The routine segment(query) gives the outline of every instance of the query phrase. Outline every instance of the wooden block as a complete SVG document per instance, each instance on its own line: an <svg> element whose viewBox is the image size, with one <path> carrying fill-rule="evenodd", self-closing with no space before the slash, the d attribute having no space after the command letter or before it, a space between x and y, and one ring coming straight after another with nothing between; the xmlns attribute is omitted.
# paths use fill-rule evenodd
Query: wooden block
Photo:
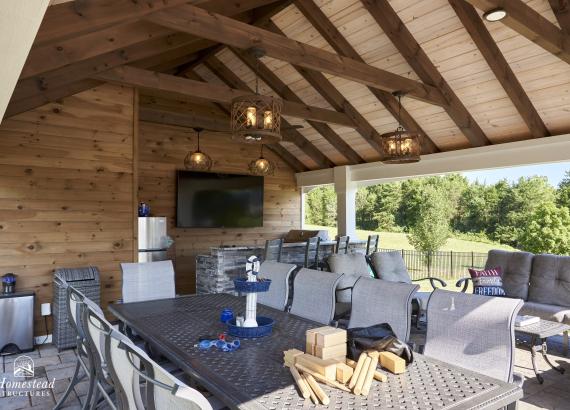
<svg viewBox="0 0 570 410"><path fill-rule="evenodd" d="M306 348L305 352L308 354L315 356L316 350L316 346L315 344L308 341L306 343Z"/></svg>
<svg viewBox="0 0 570 410"><path fill-rule="evenodd" d="M371 362L372 361L370 357L366 355L366 359L365 360L362 368L360 372L359 373L356 384L355 384L353 392L357 395L361 394L365 379L369 369Z"/></svg>
<svg viewBox="0 0 570 410"><path fill-rule="evenodd" d="M314 355L322 359L332 359L345 358L347 353L347 347L346 343L327 347L316 346Z"/></svg>
<svg viewBox="0 0 570 410"><path fill-rule="evenodd" d="M369 357L371 358L371 362L368 369L361 392L362 395L367 396L369 393L371 387L378 362L379 358L379 352L375 352L369 353Z"/></svg>
<svg viewBox="0 0 570 410"><path fill-rule="evenodd" d="M306 399L310 397L310 389L309 387L294 366L290 366L290 371L300 391L302 396Z"/></svg>
<svg viewBox="0 0 570 410"><path fill-rule="evenodd" d="M300 375L302 378L309 390L311 400L312 400L315 405L318 405L319 403L318 399L315 394L311 387L307 378L308 376L308 374L304 373Z"/></svg>
<svg viewBox="0 0 570 410"><path fill-rule="evenodd" d="M400 374L405 372L406 366L405 360L390 352L380 352L380 363L382 367L386 369L395 374Z"/></svg>
<svg viewBox="0 0 570 410"><path fill-rule="evenodd" d="M291 350L284 351L284 362L285 366L290 367L294 367L295 363L295 357L305 354L303 352L297 349L289 349Z"/></svg>
<svg viewBox="0 0 570 410"><path fill-rule="evenodd" d="M336 379L336 368L337 362L333 360L324 360L308 354L304 354L295 357L295 363L303 366L314 372L323 376L328 380L335 381Z"/></svg>
<svg viewBox="0 0 570 410"><path fill-rule="evenodd" d="M385 382L387 381L387 375L377 370L376 370L374 374L374 379L378 381ZM346 364L352 368L355 369L357 366L357 362L347 358L346 360Z"/></svg>
<svg viewBox="0 0 570 410"><path fill-rule="evenodd" d="M338 363L337 366L336 377L337 381L343 384L345 384L349 381L352 376L354 369L348 365L344 363Z"/></svg>
<svg viewBox="0 0 570 410"><path fill-rule="evenodd" d="M349 384L349 388L352 389L356 384L365 362L367 356L365 353L361 353L361 354L357 363L352 377Z"/></svg>
<svg viewBox="0 0 570 410"><path fill-rule="evenodd" d="M349 390L344 384L339 383L336 381L328 380L323 376L297 363L295 366L298 370L298 371L303 373L304 374L308 374L312 375L315 379L329 386L334 387L347 392L350 392L350 388Z"/></svg>
<svg viewBox="0 0 570 410"><path fill-rule="evenodd" d="M347 334L346 330L330 327L326 327L318 330L316 334L316 347L329 347L337 345L346 344L347 338Z"/></svg>
<svg viewBox="0 0 570 410"><path fill-rule="evenodd" d="M310 387L323 405L327 405L330 403L330 399L318 384L311 374L305 374L306 378L307 381Z"/></svg>

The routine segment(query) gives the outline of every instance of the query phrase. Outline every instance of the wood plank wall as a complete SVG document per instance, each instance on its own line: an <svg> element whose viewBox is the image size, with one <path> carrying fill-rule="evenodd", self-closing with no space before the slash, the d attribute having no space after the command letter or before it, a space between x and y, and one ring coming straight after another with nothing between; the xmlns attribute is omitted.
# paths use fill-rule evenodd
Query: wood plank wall
<svg viewBox="0 0 570 410"><path fill-rule="evenodd" d="M135 122L134 104L136 96L133 89L110 85L104 85L67 98L59 103L50 104L5 120L0 124L0 273L13 272L18 275L17 289L36 291L35 335L45 335L44 325L40 315L40 303L51 302L53 269L60 267L97 266L102 273L102 300L104 305L120 297L120 261L132 261L134 252L133 229L136 201L133 188L137 163L133 161Z"/></svg>
<svg viewBox="0 0 570 410"><path fill-rule="evenodd" d="M237 245L264 244L266 239L273 239L292 229L298 229L300 225L300 194L296 188L293 170L267 150L263 155L278 162L278 169L274 176L265 178L264 195L264 224L263 228L237 229L179 229L175 227L176 169L184 169L183 162L187 152L196 149L196 140L194 131L188 128L170 126L141 122L139 129L139 200L149 203L153 216L167 216L169 221L169 233L175 240L175 253L177 292L181 294L195 292L195 258L197 254L209 253L209 247L223 245ZM259 146L233 142L228 134L206 133L201 136L201 149L212 157L214 163L212 171L223 173L247 173L247 164L259 156Z"/></svg>

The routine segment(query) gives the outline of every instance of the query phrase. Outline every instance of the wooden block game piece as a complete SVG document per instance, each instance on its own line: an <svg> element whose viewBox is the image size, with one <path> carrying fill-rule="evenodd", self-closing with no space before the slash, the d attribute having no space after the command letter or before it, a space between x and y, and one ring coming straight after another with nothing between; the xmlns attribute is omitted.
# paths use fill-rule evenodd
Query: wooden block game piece
<svg viewBox="0 0 570 410"><path fill-rule="evenodd" d="M371 358L366 355L366 358L360 372L359 373L357 381L353 391L356 395L362 394L361 393L368 370L371 362Z"/></svg>
<svg viewBox="0 0 570 410"><path fill-rule="evenodd" d="M380 352L380 363L382 367L386 369L395 374L399 374L404 373L406 368L406 364L405 360L390 352Z"/></svg>
<svg viewBox="0 0 570 410"><path fill-rule="evenodd" d="M316 350L316 346L315 344L308 341L307 340L306 345L305 353L315 356Z"/></svg>
<svg viewBox="0 0 570 410"><path fill-rule="evenodd" d="M309 389L310 395L310 397L314 404L317 405L319 404L319 401L314 392L310 386L310 385L307 378L307 374L304 374L304 373L300 375L303 377L303 380Z"/></svg>
<svg viewBox="0 0 570 410"><path fill-rule="evenodd" d="M345 329L342 329L330 327L320 328L316 333L316 346L325 348L337 345L346 344L347 340L347 333Z"/></svg>
<svg viewBox="0 0 570 410"><path fill-rule="evenodd" d="M354 370L353 375L349 383L349 389L353 389L357 382L359 375L360 374L365 361L367 357L366 353L362 353L359 358Z"/></svg>
<svg viewBox="0 0 570 410"><path fill-rule="evenodd" d="M295 357L305 354L303 352L297 349L289 349L291 350L284 351L284 362L285 366L289 367L294 366L295 362Z"/></svg>
<svg viewBox="0 0 570 410"><path fill-rule="evenodd" d="M336 379L339 383L345 384L349 381L352 376L354 369L348 365L342 362L337 364Z"/></svg>
<svg viewBox="0 0 570 410"><path fill-rule="evenodd" d="M299 364L295 364L296 368L300 371L311 375L317 380L325 384L345 391L350 392L350 389L349 389L344 385L335 381L329 380L328 380L323 376L310 370L303 366Z"/></svg>
<svg viewBox="0 0 570 410"><path fill-rule="evenodd" d="M336 381L336 368L337 362L333 360L325 360L306 354L295 356L295 363L303 366L314 372L319 374L323 376L328 380Z"/></svg>
<svg viewBox="0 0 570 410"><path fill-rule="evenodd" d="M377 370L376 370L374 374L374 379L381 382L386 382L387 380L387 375ZM357 364L357 362L347 358L346 360L346 364L354 369L356 368Z"/></svg>
<svg viewBox="0 0 570 410"><path fill-rule="evenodd" d="M290 371L301 393L302 397L306 399L310 397L310 393L308 385L306 385L305 381L301 376L298 371L294 366L290 366Z"/></svg>
<svg viewBox="0 0 570 410"><path fill-rule="evenodd" d="M364 382L361 392L362 395L367 396L369 393L371 387L378 362L379 356L379 352L370 352L369 356L371 360Z"/></svg>
<svg viewBox="0 0 570 410"><path fill-rule="evenodd" d="M347 346L345 342L341 344L327 347L316 346L314 355L322 359L336 359L346 357L347 351Z"/></svg>
<svg viewBox="0 0 570 410"><path fill-rule="evenodd" d="M323 405L327 405L331 403L329 398L316 381L311 374L305 374L306 378L307 382L308 380L309 385L319 400Z"/></svg>

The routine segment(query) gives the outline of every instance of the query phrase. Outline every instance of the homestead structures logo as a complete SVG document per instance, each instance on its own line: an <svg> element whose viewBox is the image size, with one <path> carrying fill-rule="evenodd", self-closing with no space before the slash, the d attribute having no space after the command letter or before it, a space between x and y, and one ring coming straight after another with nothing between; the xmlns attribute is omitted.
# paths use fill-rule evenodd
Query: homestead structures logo
<svg viewBox="0 0 570 410"><path fill-rule="evenodd" d="M35 373L34 361L28 356L20 356L14 360L13 367L13 380L3 377L0 381L0 390L5 390L5 394L0 393L0 397L24 396L37 397L42 397L49 396L52 388L53 390L55 383L55 378L50 381L45 378L34 379Z"/></svg>

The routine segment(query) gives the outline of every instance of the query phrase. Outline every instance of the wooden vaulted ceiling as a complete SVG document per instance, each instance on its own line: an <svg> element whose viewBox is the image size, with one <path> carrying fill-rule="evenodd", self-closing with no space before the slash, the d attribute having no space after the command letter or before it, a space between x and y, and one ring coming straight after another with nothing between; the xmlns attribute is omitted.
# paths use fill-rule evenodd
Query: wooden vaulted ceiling
<svg viewBox="0 0 570 410"><path fill-rule="evenodd" d="M141 120L224 131L229 129L229 103L234 96L253 91L257 71L261 92L281 96L284 102L283 142L269 147L297 171L381 160L381 152L374 137L395 129L398 104L391 91L406 91L401 118L404 127L423 133L422 150L424 154L562 134L570 132L570 0L317 0L138 0L77 0L49 7L5 116L12 116L108 81L139 87ZM483 11L501 6L509 16L500 22L489 23L480 18ZM258 62L245 51L254 45L264 48L267 54Z"/></svg>

